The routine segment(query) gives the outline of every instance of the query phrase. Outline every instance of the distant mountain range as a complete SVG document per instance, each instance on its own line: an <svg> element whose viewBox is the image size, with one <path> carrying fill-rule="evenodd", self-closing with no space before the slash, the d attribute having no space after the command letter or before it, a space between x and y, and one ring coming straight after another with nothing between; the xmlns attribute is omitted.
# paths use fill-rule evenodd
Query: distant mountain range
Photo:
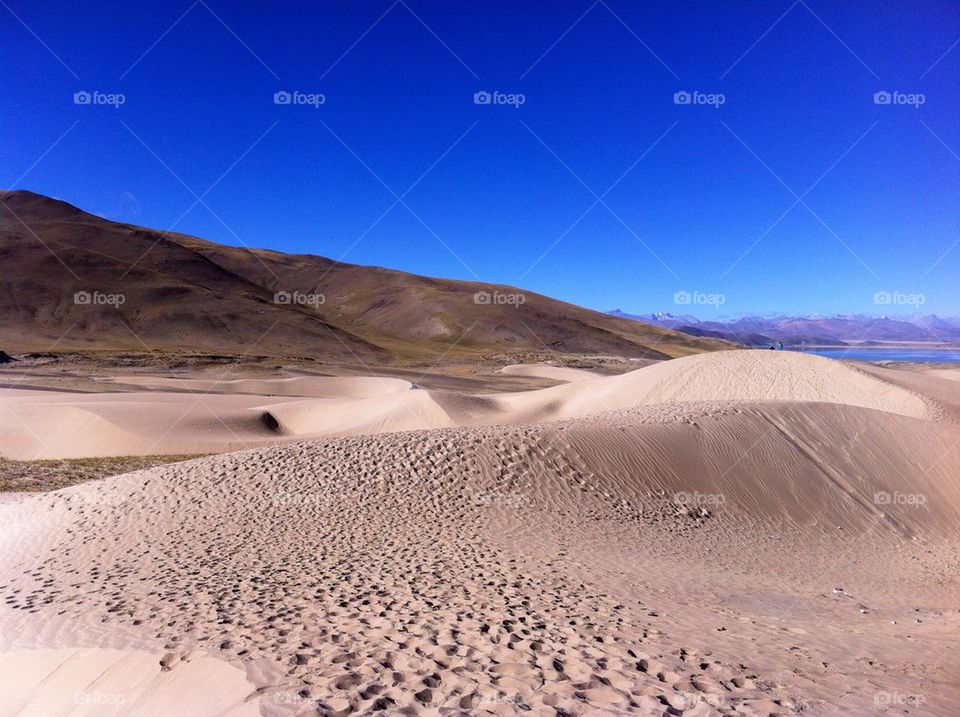
<svg viewBox="0 0 960 717"><path fill-rule="evenodd" d="M805 316L782 316L770 317L748 316L721 321L702 321L690 315L677 315L666 313L630 314L615 309L611 315L672 329L692 336L722 339L754 347L763 347L781 341L787 346L833 346L932 343L944 345L960 345L960 318L949 318L932 315L904 317L870 316L865 315Z"/></svg>

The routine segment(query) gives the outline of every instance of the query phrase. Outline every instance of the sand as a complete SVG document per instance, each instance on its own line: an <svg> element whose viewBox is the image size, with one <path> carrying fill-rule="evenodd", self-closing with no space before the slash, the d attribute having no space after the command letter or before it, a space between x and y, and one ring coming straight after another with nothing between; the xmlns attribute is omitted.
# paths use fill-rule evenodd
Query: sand
<svg viewBox="0 0 960 717"><path fill-rule="evenodd" d="M547 377L565 382L543 390L490 394L424 390L403 379L366 377L216 380L155 377L125 377L117 380L155 390L131 392L87 393L29 389L0 389L0 456L24 460L130 455L217 453L296 440L467 425L492 425L538 422L578 417L604 411L674 402L786 400L832 402L927 418L943 413L940 407L913 387L904 387L830 359L797 353L754 350L704 354L653 364L619 376L600 376L590 371L541 365L504 368L508 374Z"/></svg>
<svg viewBox="0 0 960 717"><path fill-rule="evenodd" d="M602 377L604 374L594 370L552 365L543 363L535 364L514 364L503 367L500 372L506 375L517 376L537 377L550 379L565 383Z"/></svg>
<svg viewBox="0 0 960 717"><path fill-rule="evenodd" d="M196 714L256 717L260 714L256 702L245 703L240 697L253 689L240 669L224 661L202 654L181 654L164 666L164 655L142 651L93 648L14 650L0 654L0 672L6 676L4 688L0 696L0 714L42 717L63 713L65 702L71 715L145 715Z"/></svg>
<svg viewBox="0 0 960 717"><path fill-rule="evenodd" d="M960 697L958 549L960 545L960 428L912 378L903 382L817 357L757 351L693 356L614 377L567 375L568 383L523 394L470 395L384 385L379 395L280 397L276 403L240 393L210 394L230 421L252 414L272 445L150 469L0 505L0 670L19 685L12 698L48 714L71 714L77 693L121 696L129 714L146 714L171 699L169 714L357 714L711 715L716 714L954 714ZM156 408L175 395L165 386L154 403L117 399L94 414L115 417L127 402ZM335 419L313 409L317 401L339 401ZM173 703L184 681L191 704ZM94 396L73 396L89 413ZM262 413L274 414L278 427L266 426Z"/></svg>

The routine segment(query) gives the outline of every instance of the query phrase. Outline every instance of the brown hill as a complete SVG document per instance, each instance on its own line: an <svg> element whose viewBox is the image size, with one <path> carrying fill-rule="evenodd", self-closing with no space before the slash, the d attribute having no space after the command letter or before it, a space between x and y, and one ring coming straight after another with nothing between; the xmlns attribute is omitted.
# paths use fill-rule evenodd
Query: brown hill
<svg viewBox="0 0 960 717"><path fill-rule="evenodd" d="M0 346L9 351L74 350L167 351L313 357L330 361L389 362L446 356L460 357L495 351L601 354L665 359L730 346L724 342L690 337L671 330L614 317L507 286L430 278L382 268L345 264L317 256L230 247L188 236L109 221L57 200L26 191L0 192L0 260L4 269L0 297ZM508 297L523 296L520 306Z"/></svg>

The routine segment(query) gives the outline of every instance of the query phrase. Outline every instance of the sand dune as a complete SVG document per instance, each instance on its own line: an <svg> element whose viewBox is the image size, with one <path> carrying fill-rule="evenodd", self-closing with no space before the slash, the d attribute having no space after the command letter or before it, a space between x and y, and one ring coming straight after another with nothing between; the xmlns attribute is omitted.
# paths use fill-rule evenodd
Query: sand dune
<svg viewBox="0 0 960 717"><path fill-rule="evenodd" d="M547 377L568 382L542 390L503 394L469 394L418 389L401 379L356 377L218 381L143 377L117 379L161 390L124 393L92 394L0 389L0 399L7 410L0 412L0 455L19 460L120 455L214 453L299 439L454 426L528 423L579 417L610 410L678 402L779 400L831 402L917 417L943 415L933 399L921 396L919 385L900 385L829 359L796 353L755 350L703 354L655 364L618 376L600 376L585 371L540 365L508 368L513 374Z"/></svg>
<svg viewBox="0 0 960 717"><path fill-rule="evenodd" d="M589 382L579 381L539 391L497 396L496 412L504 414L506 422L550 420L580 416L607 410L663 403L708 400L738 401L779 400L832 402L877 409L917 417L927 417L931 411L923 398L902 388L889 385L839 362L808 354L752 350L709 353L655 364L623 375L598 379Z"/></svg>
<svg viewBox="0 0 960 717"><path fill-rule="evenodd" d="M43 391L16 390L7 392L6 412L0 415L0 454L12 459L26 460L134 455L216 453L310 437L374 433L455 425L451 419L424 391L411 390L371 397L280 400L249 394L229 395L152 392L89 395Z"/></svg>
<svg viewBox="0 0 960 717"><path fill-rule="evenodd" d="M263 397L151 392L120 394L85 394L13 389L4 391L3 410L0 414L0 454L13 459L22 460L129 455L210 453L268 444L272 434L261 421Z"/></svg>
<svg viewBox="0 0 960 717"><path fill-rule="evenodd" d="M509 375L524 376L545 378L562 382L571 382L601 377L603 374L587 369L581 369L540 363L538 364L516 364L505 366L500 372Z"/></svg>
<svg viewBox="0 0 960 717"><path fill-rule="evenodd" d="M174 661L203 654L245 669L246 681L231 677L209 696L233 706L254 695L264 715L405 714L870 714L922 700L922 714L950 714L960 698L955 640L960 623L955 565L960 497L960 432L956 426L838 403L764 400L662 403L549 423L388 433L273 446L142 471L0 506L0 523L13 526L0 541L0 633L9 677L31 684L78 648L135 651ZM132 686L157 676L147 663L131 672ZM73 676L65 690L88 689L88 680ZM20 650L65 650L32 658ZM51 708L60 689L45 692Z"/></svg>
<svg viewBox="0 0 960 717"><path fill-rule="evenodd" d="M126 376L117 381L126 385L137 385L145 388L186 392L196 394L202 393L327 398L370 398L402 392L411 389L411 383L400 379L377 377L324 377L302 376L277 379L204 379L179 377L175 378L156 376Z"/></svg>
<svg viewBox="0 0 960 717"><path fill-rule="evenodd" d="M946 377L856 367L788 352L737 351L672 360L613 377L541 365L506 370L565 383L524 393L474 394L427 390L397 379L196 380L117 377L143 390L102 394L6 389L0 414L0 453L15 456L248 450L145 470L0 504L0 671L13 686L0 697L0 714L173 714L194 715L512 714L584 715L954 714L960 695L958 547L960 543L960 431Z"/></svg>
<svg viewBox="0 0 960 717"><path fill-rule="evenodd" d="M453 421L425 391L409 390L404 392L375 398L317 401L300 401L269 406L263 414L265 424L284 435L305 436L315 437L329 435L364 434L453 426Z"/></svg>

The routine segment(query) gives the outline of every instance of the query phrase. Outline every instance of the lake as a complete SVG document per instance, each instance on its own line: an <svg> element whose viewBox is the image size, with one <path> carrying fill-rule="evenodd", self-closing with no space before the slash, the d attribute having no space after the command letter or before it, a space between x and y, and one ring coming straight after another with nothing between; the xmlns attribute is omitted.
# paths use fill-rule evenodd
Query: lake
<svg viewBox="0 0 960 717"><path fill-rule="evenodd" d="M918 363L960 363L960 349L887 348L826 348L822 349L802 349L801 352L814 354L830 358L871 362L890 361L896 361Z"/></svg>

